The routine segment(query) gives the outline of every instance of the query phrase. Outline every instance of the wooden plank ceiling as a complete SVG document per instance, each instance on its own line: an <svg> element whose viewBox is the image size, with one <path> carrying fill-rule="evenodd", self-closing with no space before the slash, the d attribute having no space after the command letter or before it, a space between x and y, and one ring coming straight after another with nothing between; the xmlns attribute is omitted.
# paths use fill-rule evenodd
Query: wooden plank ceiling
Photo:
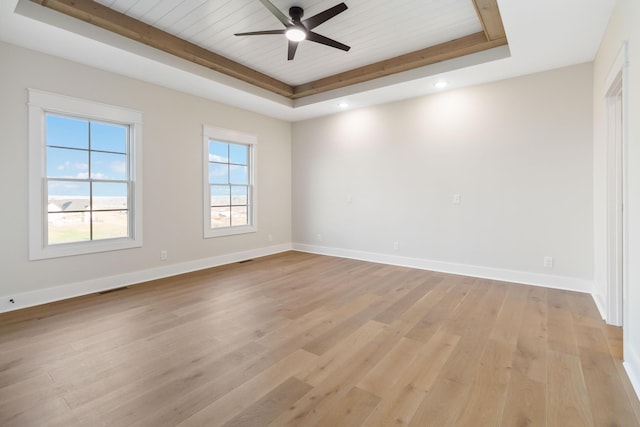
<svg viewBox="0 0 640 427"><path fill-rule="evenodd" d="M174 0L126 2L124 9L118 0L30 0L36 3L128 38L291 99L296 99L406 71L507 44L507 40L496 0L438 0L406 2L412 9L398 11L396 16L383 8L398 2L379 2L356 0L344 0L351 9L314 30L321 34L360 48L360 55L323 47L305 46L307 57L300 57L300 47L295 61L285 61L286 40L281 36L233 37L234 32L277 29L279 24L257 0L232 1L194 0ZM309 16L334 5L337 1L317 1L308 5ZM261 53L270 58L271 63L264 65L252 60L257 50L265 51L266 42L276 50ZM283 0L271 0L286 13L290 4ZM208 21L216 12L219 16L215 26ZM367 19L378 23L378 27L361 24ZM476 10L469 17L467 2ZM423 13L427 4L433 9L432 13ZM308 81L305 76L319 76ZM253 53L246 51L251 44ZM206 24L205 30L196 31ZM384 44L380 37L388 38Z"/></svg>

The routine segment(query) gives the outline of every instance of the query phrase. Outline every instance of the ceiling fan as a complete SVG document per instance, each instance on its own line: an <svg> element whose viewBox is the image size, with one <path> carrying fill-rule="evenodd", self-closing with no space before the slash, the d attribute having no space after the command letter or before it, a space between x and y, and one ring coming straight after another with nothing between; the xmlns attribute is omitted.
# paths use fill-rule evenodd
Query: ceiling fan
<svg viewBox="0 0 640 427"><path fill-rule="evenodd" d="M304 10L300 7L294 6L289 9L289 18L268 0L259 0L285 27L285 29L237 33L234 36L265 35L282 34L286 35L288 42L288 60L293 60L298 46L301 41L306 39L314 42L346 51L349 51L350 47L344 44L314 32L311 30L346 10L347 8L346 3L341 3L302 21Z"/></svg>

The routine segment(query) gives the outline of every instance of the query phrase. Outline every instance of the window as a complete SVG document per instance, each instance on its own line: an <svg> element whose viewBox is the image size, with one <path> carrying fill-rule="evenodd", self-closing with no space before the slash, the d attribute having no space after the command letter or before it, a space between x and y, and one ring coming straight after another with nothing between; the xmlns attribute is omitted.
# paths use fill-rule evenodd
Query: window
<svg viewBox="0 0 640 427"><path fill-rule="evenodd" d="M40 259L138 247L142 245L141 206L141 187L135 178L140 175L141 113L121 108L29 89L30 166L30 259Z"/></svg>
<svg viewBox="0 0 640 427"><path fill-rule="evenodd" d="M204 126L203 130L204 164L204 238L255 232L256 195L255 176L256 138L255 136L234 131Z"/></svg>

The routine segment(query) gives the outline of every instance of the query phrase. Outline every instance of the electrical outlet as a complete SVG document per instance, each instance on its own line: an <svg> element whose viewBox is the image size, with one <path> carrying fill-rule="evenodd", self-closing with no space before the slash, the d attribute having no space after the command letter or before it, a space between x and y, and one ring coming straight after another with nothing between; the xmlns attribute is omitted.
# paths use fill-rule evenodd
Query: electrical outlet
<svg viewBox="0 0 640 427"><path fill-rule="evenodd" d="M160 260L165 261L163 260L167 260L168 256L168 252L165 250L161 250L160 255Z"/></svg>
<svg viewBox="0 0 640 427"><path fill-rule="evenodd" d="M454 205L460 205L461 203L461 195L459 194L454 194L453 197L452 201Z"/></svg>
<svg viewBox="0 0 640 427"><path fill-rule="evenodd" d="M322 233L317 233L317 236L316 237L318 242L322 242L323 240L323 238Z"/></svg>
<svg viewBox="0 0 640 427"><path fill-rule="evenodd" d="M399 242L394 242L393 245L393 249L395 250L399 250Z"/></svg>
<svg viewBox="0 0 640 427"><path fill-rule="evenodd" d="M273 241L273 237L272 234L268 234L268 235L267 237L269 242L272 242Z"/></svg>
<svg viewBox="0 0 640 427"><path fill-rule="evenodd" d="M545 256L543 260L543 264L545 268L552 268L553 266L553 257L547 256Z"/></svg>

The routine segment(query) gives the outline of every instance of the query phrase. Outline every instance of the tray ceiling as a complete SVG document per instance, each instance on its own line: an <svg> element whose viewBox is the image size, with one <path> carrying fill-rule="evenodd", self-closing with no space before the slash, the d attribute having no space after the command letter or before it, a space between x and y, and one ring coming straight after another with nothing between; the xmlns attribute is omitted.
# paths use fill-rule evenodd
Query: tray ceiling
<svg viewBox="0 0 640 427"><path fill-rule="evenodd" d="M302 42L293 61L286 60L287 42L283 35L236 37L233 33L282 28L282 24L257 0L97 0L30 0L37 3L196 63L290 98L295 99L439 62L507 44L496 0L413 0L391 1L345 0L348 10L316 28L317 32L351 46L351 51L345 52L310 42ZM304 7L306 18L338 4L340 0L271 0L286 15L290 6Z"/></svg>

